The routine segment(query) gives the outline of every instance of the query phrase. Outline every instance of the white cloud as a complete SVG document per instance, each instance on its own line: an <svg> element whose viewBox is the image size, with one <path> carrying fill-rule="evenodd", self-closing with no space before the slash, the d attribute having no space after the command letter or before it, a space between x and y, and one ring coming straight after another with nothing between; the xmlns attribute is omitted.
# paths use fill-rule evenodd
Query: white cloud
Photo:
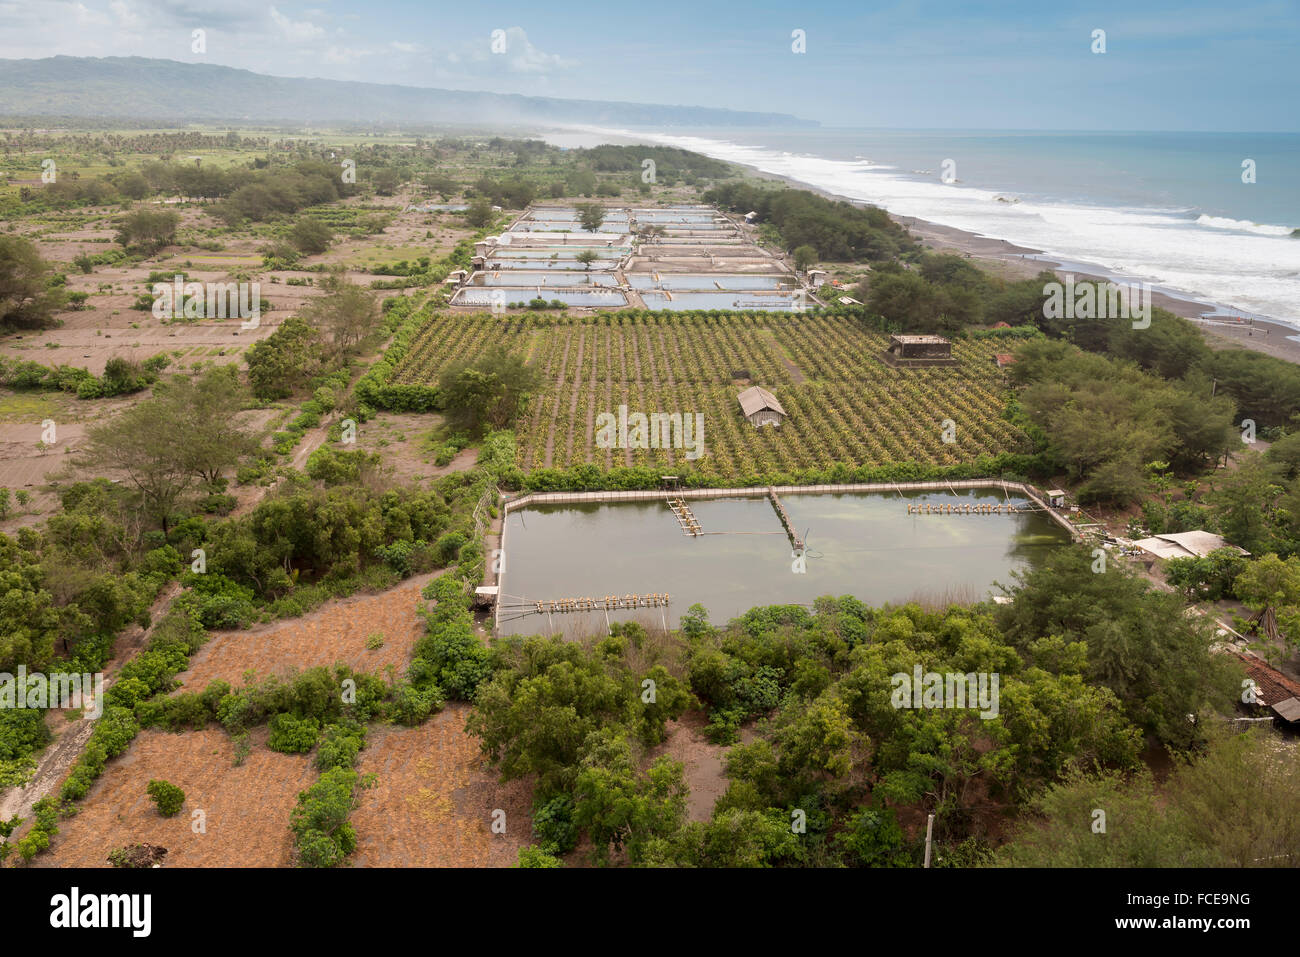
<svg viewBox="0 0 1300 957"><path fill-rule="evenodd" d="M337 64L347 64L356 62L364 57L372 55L370 51L335 46L331 45L322 55L323 60L328 63Z"/></svg>
<svg viewBox="0 0 1300 957"><path fill-rule="evenodd" d="M269 8L269 15L271 19L282 32L286 39L294 43L304 43L324 36L325 30L310 21L294 21L280 12L275 6Z"/></svg>
<svg viewBox="0 0 1300 957"><path fill-rule="evenodd" d="M491 72L501 68L513 73L544 75L573 68L579 65L577 60L542 51L529 40L523 28L515 26L504 30L504 41L500 52L496 52L491 36L471 41L464 49L447 53L444 58L447 63L456 64L471 62L492 68Z"/></svg>

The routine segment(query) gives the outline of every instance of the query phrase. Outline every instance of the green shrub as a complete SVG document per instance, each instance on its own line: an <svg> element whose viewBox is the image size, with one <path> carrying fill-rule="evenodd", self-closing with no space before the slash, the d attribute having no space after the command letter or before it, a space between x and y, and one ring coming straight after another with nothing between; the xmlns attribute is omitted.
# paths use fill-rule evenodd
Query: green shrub
<svg viewBox="0 0 1300 957"><path fill-rule="evenodd" d="M320 733L320 723L312 718L299 718L287 713L274 715L270 721L270 734L268 740L268 748L283 753L306 753L314 748Z"/></svg>
<svg viewBox="0 0 1300 957"><path fill-rule="evenodd" d="M533 837L543 851L551 855L562 855L574 849L578 839L578 828L574 821L574 801L568 794L561 794L535 807L533 818Z"/></svg>
<svg viewBox="0 0 1300 957"><path fill-rule="evenodd" d="M150 779L146 789L149 796L154 802L160 814L164 817L173 817L179 812L185 801L185 795L182 789L164 780L156 779Z"/></svg>

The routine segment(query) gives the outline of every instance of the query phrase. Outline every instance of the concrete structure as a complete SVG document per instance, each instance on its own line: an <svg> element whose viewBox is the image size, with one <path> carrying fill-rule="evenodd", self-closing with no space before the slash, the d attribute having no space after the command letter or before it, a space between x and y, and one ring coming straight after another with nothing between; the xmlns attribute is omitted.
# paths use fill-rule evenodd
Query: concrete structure
<svg viewBox="0 0 1300 957"><path fill-rule="evenodd" d="M738 398L742 413L750 423L756 427L771 425L780 426L787 413L773 394L757 386L753 386L741 393Z"/></svg>
<svg viewBox="0 0 1300 957"><path fill-rule="evenodd" d="M938 366L957 365L957 360L951 356L952 345L950 341L938 335L891 335L889 348L884 354L884 358L893 365L906 367L915 366Z"/></svg>
<svg viewBox="0 0 1300 957"><path fill-rule="evenodd" d="M1159 535L1136 541L1131 544L1145 552L1144 561L1149 565L1156 559L1203 557L1220 548L1232 548L1240 555L1246 556L1251 554L1244 549L1230 544L1222 536L1201 530L1187 532Z"/></svg>

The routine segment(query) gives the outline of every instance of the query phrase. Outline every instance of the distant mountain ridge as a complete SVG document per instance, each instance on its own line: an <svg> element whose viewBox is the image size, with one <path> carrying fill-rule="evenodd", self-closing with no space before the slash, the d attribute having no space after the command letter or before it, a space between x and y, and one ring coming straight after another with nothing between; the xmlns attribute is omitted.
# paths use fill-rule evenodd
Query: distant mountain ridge
<svg viewBox="0 0 1300 957"><path fill-rule="evenodd" d="M715 108L564 99L320 79L275 77L232 67L139 57L55 57L39 59L0 59L0 114L112 119L285 121L318 124L333 122L490 124L543 122L665 127L814 127L820 124L785 114L736 111Z"/></svg>

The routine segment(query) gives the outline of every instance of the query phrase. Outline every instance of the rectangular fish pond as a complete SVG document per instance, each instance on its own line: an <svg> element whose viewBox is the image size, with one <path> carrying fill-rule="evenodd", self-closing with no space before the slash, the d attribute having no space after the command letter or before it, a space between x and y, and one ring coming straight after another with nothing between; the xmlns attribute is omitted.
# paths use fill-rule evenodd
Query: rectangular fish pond
<svg viewBox="0 0 1300 957"><path fill-rule="evenodd" d="M474 273L467 285L476 286L525 287L538 286L576 287L589 286L616 286L618 282L610 270L602 272L594 269L590 271L560 270L556 269L551 271L491 270Z"/></svg>
<svg viewBox="0 0 1300 957"><path fill-rule="evenodd" d="M599 259L617 260L630 253L630 246L591 246L577 245L531 247L509 244L497 246L493 253L484 258L490 262L508 259L542 259L555 261L574 260L582 252L588 250L596 254ZM573 268L572 262L565 268Z"/></svg>
<svg viewBox="0 0 1300 957"><path fill-rule="evenodd" d="M800 284L794 277L773 275L651 272L647 273L627 273L627 279L632 288L650 290L658 289L679 290L777 290L783 286L788 289L798 289Z"/></svg>
<svg viewBox="0 0 1300 957"><path fill-rule="evenodd" d="M797 307L806 308L816 305L809 299L798 300L793 293L772 293L764 295L742 292L678 292L670 293L653 291L640 293L647 309L658 311L663 310L674 311L724 309L755 311L794 311Z"/></svg>
<svg viewBox="0 0 1300 957"><path fill-rule="evenodd" d="M757 491L755 497L686 500L703 534L686 535L664 500L528 506L507 513L497 626L503 634L562 633L572 637L605 631L605 609L538 615L532 602L549 599L669 594L669 605L608 611L610 621L638 620L648 625L675 627L694 602L703 605L718 625L759 605L812 603L822 595L852 595L871 605L917 600L977 601L997 593L993 583L1012 584L1012 571L1033 565L1070 540L1067 532L1041 511L986 514L908 514L907 505L995 505L1009 502L1031 509L1032 503L994 488L952 492L922 491L781 494L780 499L805 545L804 571L798 572L790 541L770 500Z"/></svg>
<svg viewBox="0 0 1300 957"><path fill-rule="evenodd" d="M451 300L451 305L491 307L496 301L508 305L514 302L526 302L536 297L536 287L464 287L457 291ZM570 306L610 308L620 308L627 304L626 296L621 291L602 289L569 289L546 288L542 297L548 301L559 300Z"/></svg>
<svg viewBox="0 0 1300 957"><path fill-rule="evenodd" d="M486 271L509 271L513 270L534 271L564 271L571 272L576 270L593 271L611 271L617 268L618 260L613 258L595 261L585 267L578 263L571 257L556 259L500 259L488 257Z"/></svg>

